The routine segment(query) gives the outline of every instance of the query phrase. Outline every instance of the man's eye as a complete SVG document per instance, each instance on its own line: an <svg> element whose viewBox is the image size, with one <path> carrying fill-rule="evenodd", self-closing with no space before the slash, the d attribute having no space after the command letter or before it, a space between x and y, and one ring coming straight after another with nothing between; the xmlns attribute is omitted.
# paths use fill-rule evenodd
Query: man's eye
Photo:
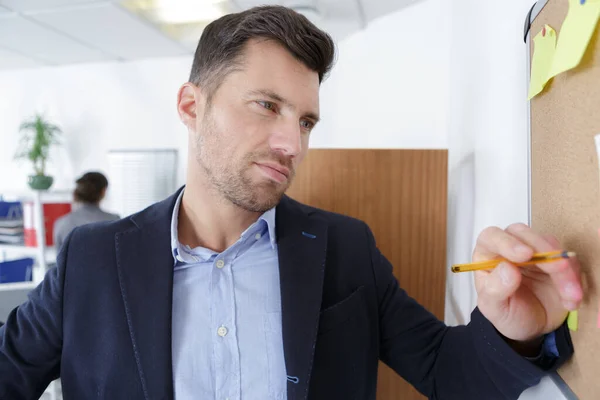
<svg viewBox="0 0 600 400"><path fill-rule="evenodd" d="M266 101L257 101L258 104L264 108L268 110L273 111L275 110L275 106L273 103Z"/></svg>
<svg viewBox="0 0 600 400"><path fill-rule="evenodd" d="M314 123L308 120L305 120L301 121L301 126L303 129L310 130L314 127Z"/></svg>

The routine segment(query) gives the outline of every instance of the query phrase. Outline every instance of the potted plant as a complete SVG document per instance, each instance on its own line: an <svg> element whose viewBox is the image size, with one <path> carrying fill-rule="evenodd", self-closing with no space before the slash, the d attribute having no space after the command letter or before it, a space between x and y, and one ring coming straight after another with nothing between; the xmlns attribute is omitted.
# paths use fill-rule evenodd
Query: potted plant
<svg viewBox="0 0 600 400"><path fill-rule="evenodd" d="M28 181L29 186L35 190L45 190L49 189L53 182L53 177L45 175L46 163L49 157L49 151L52 145L59 143L58 138L62 132L60 128L46 120L42 115L36 114L30 119L23 122L20 126L19 130L22 134L21 140L15 158L20 159L26 159L32 162L35 174L29 176Z"/></svg>

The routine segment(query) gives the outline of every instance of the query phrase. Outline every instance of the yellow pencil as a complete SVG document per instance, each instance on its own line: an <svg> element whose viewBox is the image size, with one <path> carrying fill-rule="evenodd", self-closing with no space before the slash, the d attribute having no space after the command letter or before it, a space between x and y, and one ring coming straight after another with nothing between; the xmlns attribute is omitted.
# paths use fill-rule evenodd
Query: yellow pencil
<svg viewBox="0 0 600 400"><path fill-rule="evenodd" d="M554 252L538 253L534 254L530 260L519 263L512 263L517 266L527 266L556 261L559 259L563 259L575 257L576 253L568 251L552 251ZM451 269L454 273L489 269L493 269L502 262L507 260L503 259L495 259L493 260L489 260L478 262L463 264L454 264Z"/></svg>

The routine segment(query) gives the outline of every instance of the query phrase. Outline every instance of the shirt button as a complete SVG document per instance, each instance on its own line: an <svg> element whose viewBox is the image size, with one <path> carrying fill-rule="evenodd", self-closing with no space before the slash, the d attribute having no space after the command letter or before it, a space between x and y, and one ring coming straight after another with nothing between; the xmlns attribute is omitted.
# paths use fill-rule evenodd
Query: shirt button
<svg viewBox="0 0 600 400"><path fill-rule="evenodd" d="M258 232L255 236L255 239L258 240L261 238L261 234L259 233Z"/></svg>
<svg viewBox="0 0 600 400"><path fill-rule="evenodd" d="M225 337L227 335L228 331L226 327L222 326L218 328L217 332L220 337Z"/></svg>
<svg viewBox="0 0 600 400"><path fill-rule="evenodd" d="M216 263L216 267L220 269L224 267L225 263L222 259L219 259Z"/></svg>

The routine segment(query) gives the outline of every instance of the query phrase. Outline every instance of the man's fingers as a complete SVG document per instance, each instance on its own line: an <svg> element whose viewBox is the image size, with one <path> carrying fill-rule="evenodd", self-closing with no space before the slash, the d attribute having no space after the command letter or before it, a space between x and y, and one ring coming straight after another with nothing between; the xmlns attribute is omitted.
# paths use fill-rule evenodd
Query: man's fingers
<svg viewBox="0 0 600 400"><path fill-rule="evenodd" d="M477 271L478 291L478 302L481 308L483 306L488 314L491 312L502 314L506 314L506 308L509 304L508 300L515 292L521 284L522 276L520 271L513 264L506 262L502 262L490 272L486 271ZM489 316L495 319L502 318L502 315L493 316Z"/></svg>
<svg viewBox="0 0 600 400"><path fill-rule="evenodd" d="M551 248L560 249L561 247L560 241L554 236L552 235L544 235L544 239L553 247Z"/></svg>
<svg viewBox="0 0 600 400"><path fill-rule="evenodd" d="M473 261L479 261L496 258L499 256L515 263L522 262L529 260L535 252L547 252L562 249L557 239L551 236L542 236L536 233L525 224L513 224L505 230L495 227L488 228L482 232L478 239L473 256ZM563 304L566 309L573 310L577 308L583 297L583 293L577 260L562 259L555 262L538 264L539 270L549 275L561 298ZM517 267L511 266L516 273L521 274ZM492 290L497 287L495 283L490 283Z"/></svg>
<svg viewBox="0 0 600 400"><path fill-rule="evenodd" d="M553 263L539 264L538 268L550 275L552 280L559 291L564 307L569 310L576 310L583 298L583 291L581 282L579 261L576 259L565 259Z"/></svg>
<svg viewBox="0 0 600 400"><path fill-rule="evenodd" d="M557 250L561 250L558 240L549 238L552 236L546 236L554 243L550 243L545 237L540 235L525 224L517 223L518 224L513 224L506 228L506 232L522 241L524 243L531 247L536 252L547 252Z"/></svg>
<svg viewBox="0 0 600 400"><path fill-rule="evenodd" d="M563 303L566 309L573 310L577 308L583 296L579 273L579 267L576 260L565 259L561 259L555 262L538 264L538 268L549 275L553 283L559 292ZM514 224L508 227L506 231L528 245L537 252L546 252L559 250L563 250L560 246L559 240L552 236L542 236L536 233L525 224Z"/></svg>
<svg viewBox="0 0 600 400"><path fill-rule="evenodd" d="M497 227L491 227L484 230L478 238L476 246L473 255L473 262L481 261L496 258L499 256L504 258L513 262L523 262L529 260L534 253L533 249L520 239Z"/></svg>

